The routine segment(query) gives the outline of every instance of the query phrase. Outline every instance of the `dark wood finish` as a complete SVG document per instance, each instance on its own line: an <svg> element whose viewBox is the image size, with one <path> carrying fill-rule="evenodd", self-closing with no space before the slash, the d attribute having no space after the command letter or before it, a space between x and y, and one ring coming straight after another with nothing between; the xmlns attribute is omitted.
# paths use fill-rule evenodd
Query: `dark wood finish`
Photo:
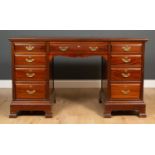
<svg viewBox="0 0 155 155"><path fill-rule="evenodd" d="M140 81L141 79L141 68L112 68L111 71L111 80L114 81Z"/></svg>
<svg viewBox="0 0 155 155"><path fill-rule="evenodd" d="M54 71L52 66L52 74L49 74L49 62L52 61L54 66L54 57L58 56L83 57L99 55L100 56L107 61L107 78L108 82L107 87L106 101L104 105L104 117L111 117L111 112L117 110L131 110L138 111L140 117L146 117L145 109L145 105L143 99L143 90L144 68L144 57L145 43L148 39L130 38L11 38L12 57L12 61L13 89L13 99L12 103L10 107L10 117L16 117L18 112L27 110L30 111L38 110L40 111L44 111L46 117L52 117L51 113L50 94L51 93L52 98L52 102L56 102L55 90L54 85ZM99 102L104 102L105 98L104 99L103 83L102 81L103 77L101 77L101 88L99 98ZM49 89L49 78L53 79L53 83L50 93Z"/></svg>
<svg viewBox="0 0 155 155"><path fill-rule="evenodd" d="M48 80L48 77L46 76L47 74L47 68L15 68L15 80L18 81L44 81Z"/></svg>
<svg viewBox="0 0 155 155"><path fill-rule="evenodd" d="M34 37L28 38L30 37L23 37L25 38L19 37L21 38L10 38L8 39L12 42L39 42L43 41L52 42L69 42L67 41L76 42L103 42L101 41L108 42L145 42L149 40L146 38L98 38L94 37L96 38L92 37L86 38L68 37Z"/></svg>
<svg viewBox="0 0 155 155"><path fill-rule="evenodd" d="M15 55L15 64L17 67L20 66L24 66L24 65L28 67L33 67L31 66L35 67L39 67L37 66L41 67L44 66L42 67L46 66L46 55L44 54L33 54L35 53L31 54L30 53L24 54L26 53L22 54L24 53L18 54L17 52Z"/></svg>
<svg viewBox="0 0 155 155"><path fill-rule="evenodd" d="M115 67L122 67L123 65L123 67L127 66L128 68L131 64L132 67L141 67L141 63L142 59L141 61L141 55L112 55L111 61L111 65L115 65Z"/></svg>
<svg viewBox="0 0 155 155"><path fill-rule="evenodd" d="M111 99L119 99L124 100L128 99L128 100L132 99L139 100L140 98L140 84L136 83L136 84L131 83L133 84L126 84L128 83L123 84L119 84L113 83L111 85Z"/></svg>
<svg viewBox="0 0 155 155"><path fill-rule="evenodd" d="M144 69L144 59L145 43L141 41L133 42L129 41L125 41L119 42L112 42L111 45L111 51L112 53L109 68L109 72L111 73L109 77L110 78L108 87L110 87L109 93L109 97L104 107L104 117L108 118L111 117L111 113L112 111L123 110L135 110L139 112L139 117L146 117L146 112L145 107L146 107L143 100L143 89ZM118 70L118 72L123 69L129 69L129 68L133 70L139 69L139 72L134 72L132 78L129 75L130 79L122 80L122 78L119 73L117 73L112 69ZM123 56L125 59L121 60ZM113 82L112 79L116 79ZM123 47L128 47L126 48Z"/></svg>
<svg viewBox="0 0 155 155"><path fill-rule="evenodd" d="M50 48L51 52L93 52L91 53L96 52L103 52L108 50L108 44L105 42L79 42L81 43L77 42L54 42L50 43Z"/></svg>
<svg viewBox="0 0 155 155"><path fill-rule="evenodd" d="M142 51L143 44L140 42L113 42L112 45L112 53L116 53L117 51L117 53L121 52L125 54L132 53L136 53L134 54L139 53L143 52Z"/></svg>
<svg viewBox="0 0 155 155"><path fill-rule="evenodd" d="M46 44L43 42L15 42L14 45L14 51L17 52L46 52L46 49L45 51L46 47Z"/></svg>
<svg viewBox="0 0 155 155"><path fill-rule="evenodd" d="M43 42L39 41L35 42L23 41L25 42L18 41L20 42L12 42L12 60L13 68L12 66L13 84L13 100L11 105L10 106L10 118L14 118L16 117L18 112L23 111L44 111L45 113L45 117L49 118L52 117L51 110L51 104L49 100L49 63L48 52L49 50L47 42Z"/></svg>
<svg viewBox="0 0 155 155"><path fill-rule="evenodd" d="M37 101L28 101L30 102L24 101L13 101L11 104L10 114L9 117L12 118L16 118L18 113L18 112L23 111L44 111L45 113L45 117L47 118L51 118L52 116L51 109L52 111L51 106L51 105L49 101L43 101L37 100L39 101L35 100Z"/></svg>
<svg viewBox="0 0 155 155"><path fill-rule="evenodd" d="M131 101L110 101L106 102L106 103L104 107L104 117L107 118L111 118L112 114L111 116L112 111L118 111L122 110L129 111L129 110L134 111L136 110L137 111L140 118L145 118L146 116L146 106L143 101L133 101L135 102Z"/></svg>
<svg viewBox="0 0 155 155"><path fill-rule="evenodd" d="M47 97L46 90L47 84L45 82L35 83L30 82L28 83L16 82L15 86L16 92L16 99L46 99Z"/></svg>

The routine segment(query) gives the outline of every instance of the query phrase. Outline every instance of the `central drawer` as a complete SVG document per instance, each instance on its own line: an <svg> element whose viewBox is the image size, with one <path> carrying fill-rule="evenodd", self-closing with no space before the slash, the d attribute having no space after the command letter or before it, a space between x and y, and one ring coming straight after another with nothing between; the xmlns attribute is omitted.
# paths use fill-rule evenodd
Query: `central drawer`
<svg viewBox="0 0 155 155"><path fill-rule="evenodd" d="M108 51L108 44L105 42L51 42L50 44L50 48L51 52L103 52Z"/></svg>
<svg viewBox="0 0 155 155"><path fill-rule="evenodd" d="M16 81L15 85L15 89L16 89L15 93L16 99L46 99L48 95L47 90L47 84L46 82L34 83L17 83Z"/></svg>
<svg viewBox="0 0 155 155"><path fill-rule="evenodd" d="M47 68L15 68L15 80L18 81L41 81L48 80L47 73Z"/></svg>

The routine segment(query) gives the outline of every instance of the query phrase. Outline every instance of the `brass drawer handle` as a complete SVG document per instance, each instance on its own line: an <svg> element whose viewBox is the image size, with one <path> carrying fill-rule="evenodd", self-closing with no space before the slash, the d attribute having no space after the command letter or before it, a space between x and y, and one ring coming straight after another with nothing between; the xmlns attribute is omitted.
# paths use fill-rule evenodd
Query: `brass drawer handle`
<svg viewBox="0 0 155 155"><path fill-rule="evenodd" d="M35 73L26 73L26 76L29 78L33 78L35 75Z"/></svg>
<svg viewBox="0 0 155 155"><path fill-rule="evenodd" d="M26 90L27 94L32 95L36 93L36 90Z"/></svg>
<svg viewBox="0 0 155 155"><path fill-rule="evenodd" d="M67 46L63 46L65 47L61 46L59 48L60 51L64 52L68 50L70 48Z"/></svg>
<svg viewBox="0 0 155 155"><path fill-rule="evenodd" d="M131 61L131 59L127 57L123 57L125 58L122 58L122 61L125 63L130 63Z"/></svg>
<svg viewBox="0 0 155 155"><path fill-rule="evenodd" d="M131 50L131 46L125 45L127 46L123 46L122 49L126 52L130 51Z"/></svg>
<svg viewBox="0 0 155 155"><path fill-rule="evenodd" d="M35 59L31 58L26 58L25 61L29 63L31 63L35 61Z"/></svg>
<svg viewBox="0 0 155 155"><path fill-rule="evenodd" d="M26 47L25 47L28 51L32 51L35 47L32 45L26 45Z"/></svg>
<svg viewBox="0 0 155 155"><path fill-rule="evenodd" d="M90 47L88 48L92 51L97 51L98 47Z"/></svg>
<svg viewBox="0 0 155 155"><path fill-rule="evenodd" d="M128 90L121 90L121 93L125 95L128 95L130 92L129 88Z"/></svg>
<svg viewBox="0 0 155 155"><path fill-rule="evenodd" d="M122 73L122 75L121 73L122 77L127 78L130 76L130 73Z"/></svg>

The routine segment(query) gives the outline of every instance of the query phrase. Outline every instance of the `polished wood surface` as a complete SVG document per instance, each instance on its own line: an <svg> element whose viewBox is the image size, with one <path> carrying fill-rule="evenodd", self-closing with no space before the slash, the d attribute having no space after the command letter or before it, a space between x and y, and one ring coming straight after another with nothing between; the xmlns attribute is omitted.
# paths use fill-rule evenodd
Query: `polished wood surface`
<svg viewBox="0 0 155 155"><path fill-rule="evenodd" d="M51 41L51 40L55 42L60 42L60 40L63 41L70 41L81 42L85 41L90 42L97 42L104 41L108 41L112 42L110 41L116 42L114 41L118 42L119 41L124 42L128 41L132 42L136 42L140 41L141 42L145 42L149 40L146 38L105 38L101 37L103 38L95 37L96 38L92 37L86 38L85 36L85 38L69 37L23 37L23 38L21 37L19 38L9 38L10 41L21 42L19 41L29 42L27 41L32 42L30 41L34 42L39 41L37 42L44 41Z"/></svg>
<svg viewBox="0 0 155 155"><path fill-rule="evenodd" d="M112 68L111 71L111 80L114 81L140 81L141 79L141 68Z"/></svg>
<svg viewBox="0 0 155 155"><path fill-rule="evenodd" d="M36 53L38 54L31 53L31 55L28 51L28 53L24 53L22 52L21 54L17 53L15 53L15 64L18 68L18 66L22 66L26 65L28 67L32 67L32 66L36 67L40 66L38 67L46 66L46 55L44 54L40 54Z"/></svg>
<svg viewBox="0 0 155 155"><path fill-rule="evenodd" d="M97 99L96 97L98 94L99 89L64 89L66 88L62 89L58 88L60 89L56 89L57 93L57 104L53 104L53 109L52 110L53 114L53 118L51 118L47 119L43 117L45 113L33 112L27 112L20 113L20 117L18 117L15 119L9 119L8 117L10 109L10 103L12 99L12 90L10 89L0 89L0 124L54 124L155 124L155 103L154 105L155 97L155 89L144 89L144 100L147 106L146 105L147 117L145 118L138 118L136 113L133 111L126 112L123 111L113 112L113 118L109 119L103 117L103 104L99 104Z"/></svg>
<svg viewBox="0 0 155 155"><path fill-rule="evenodd" d="M143 44L140 42L112 42L112 53L120 53L121 52L125 54L131 53L135 54L136 53L141 53L142 52Z"/></svg>
<svg viewBox="0 0 155 155"><path fill-rule="evenodd" d="M116 99L127 100L125 99L129 100L131 99L140 100L140 84L136 83L137 84L118 84L114 83L116 84L111 84L111 99Z"/></svg>
<svg viewBox="0 0 155 155"><path fill-rule="evenodd" d="M15 83L16 95L16 100L21 99L46 99L47 97L46 89L47 85L47 83L45 82L33 83L31 82L27 83L17 82Z"/></svg>
<svg viewBox="0 0 155 155"><path fill-rule="evenodd" d="M111 58L111 65L122 66L120 65L127 66L129 67L131 65L133 67L141 67L141 55L112 55Z"/></svg>
<svg viewBox="0 0 155 155"><path fill-rule="evenodd" d="M50 44L50 48L51 52L77 52L81 51L84 52L101 52L108 51L108 44L105 42L51 42Z"/></svg>
<svg viewBox="0 0 155 155"><path fill-rule="evenodd" d="M34 42L36 43L32 42L27 42L29 43L25 42L15 42L14 44L14 48L15 52L45 52L46 46L45 42Z"/></svg>
<svg viewBox="0 0 155 155"><path fill-rule="evenodd" d="M125 39L117 38L106 39L102 38L61 38L14 38L10 39L12 47L12 62L13 66L12 70L13 78L13 101L10 107L10 117L14 117L19 111L24 110L24 102L25 104L25 109L31 109L33 102L29 102L34 100L39 103L41 99L49 102L49 107L51 106L50 102L49 87L49 78L53 79L54 75L52 64L50 69L48 64L52 61L53 62L55 56L83 57L94 56L101 56L101 58L106 60L107 72L107 88L106 99L104 107L104 117L111 117L111 112L118 110L134 110L139 111L139 116L145 117L145 105L143 99L143 89L144 67L144 59L145 43L147 39L135 39L129 38ZM101 77L101 89L99 95L99 102L104 102L104 95L102 81L103 77ZM52 102L56 102L54 83L54 81L51 89L52 97ZM50 109L43 108L42 111L46 112L46 116L50 117L49 113ZM40 105L35 104L36 110L38 109ZM49 76L49 69L53 72ZM30 100L26 103L25 99ZM19 98L21 102L20 106ZM16 106L16 101L18 103ZM43 111L46 109L48 111Z"/></svg>
<svg viewBox="0 0 155 155"><path fill-rule="evenodd" d="M15 68L15 80L20 81L18 80L25 81L44 81L48 80L48 77L46 76L47 72L47 68Z"/></svg>
<svg viewBox="0 0 155 155"><path fill-rule="evenodd" d="M13 66L12 70L13 80L13 100L10 106L10 117L13 118L17 117L17 113L21 111L27 110L32 111L44 111L46 117L51 117L51 105L49 99L49 67L48 63L47 44L44 42L39 42L13 42L12 45L12 60Z"/></svg>

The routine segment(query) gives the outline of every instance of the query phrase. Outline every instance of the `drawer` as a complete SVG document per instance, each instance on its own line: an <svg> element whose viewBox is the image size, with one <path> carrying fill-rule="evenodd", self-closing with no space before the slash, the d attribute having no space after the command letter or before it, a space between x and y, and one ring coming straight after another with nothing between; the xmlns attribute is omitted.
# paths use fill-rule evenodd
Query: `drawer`
<svg viewBox="0 0 155 155"><path fill-rule="evenodd" d="M15 80L18 81L41 81L48 80L48 77L47 68L15 68Z"/></svg>
<svg viewBox="0 0 155 155"><path fill-rule="evenodd" d="M140 81L141 79L141 69L139 68L112 68L111 71L111 80L114 81Z"/></svg>
<svg viewBox="0 0 155 155"><path fill-rule="evenodd" d="M14 51L17 52L46 52L46 43L42 42L15 42L14 45Z"/></svg>
<svg viewBox="0 0 155 155"><path fill-rule="evenodd" d="M26 55L20 54L15 54L15 65L27 65L28 66L35 65L39 66L37 65L44 66L47 64L47 60L45 59L47 59L45 54L37 55L31 55L33 54L29 55L31 54Z"/></svg>
<svg viewBox="0 0 155 155"><path fill-rule="evenodd" d="M51 41L50 46L51 53L52 52L101 52L108 51L108 44L104 42L62 42L64 43L60 42L54 42L52 43Z"/></svg>
<svg viewBox="0 0 155 155"><path fill-rule="evenodd" d="M112 55L111 60L111 65L119 65L117 66L122 65L124 66L125 64L127 66L128 65L132 65L139 66L140 67L142 62L141 61L141 55Z"/></svg>
<svg viewBox="0 0 155 155"><path fill-rule="evenodd" d="M126 99L135 99L139 100L140 98L140 83L136 83L138 84L111 84L111 99L123 99L121 100Z"/></svg>
<svg viewBox="0 0 155 155"><path fill-rule="evenodd" d="M15 85L15 89L16 91L15 90L16 99L46 99L48 95L47 86L46 82L41 82L43 83L16 83Z"/></svg>
<svg viewBox="0 0 155 155"><path fill-rule="evenodd" d="M117 52L118 54L118 52L129 53L141 53L143 50L143 44L139 42L113 42L112 45L112 51L113 53Z"/></svg>

